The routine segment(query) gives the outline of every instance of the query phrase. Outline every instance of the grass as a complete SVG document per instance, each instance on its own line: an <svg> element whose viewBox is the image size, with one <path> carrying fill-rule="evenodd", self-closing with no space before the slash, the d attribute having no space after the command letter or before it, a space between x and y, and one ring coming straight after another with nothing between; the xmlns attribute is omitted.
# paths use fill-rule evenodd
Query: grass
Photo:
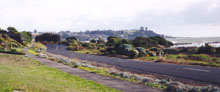
<svg viewBox="0 0 220 92"><path fill-rule="evenodd" d="M76 51L73 52L84 54L91 54L95 55L96 54L100 54L100 51L96 49L86 49L82 50Z"/></svg>
<svg viewBox="0 0 220 92"><path fill-rule="evenodd" d="M119 79L124 80L131 82L138 82L136 79L132 78L125 78L115 74L112 74L103 69L98 69L86 67L80 66L77 67L77 68L90 72L96 73L97 74L106 76Z"/></svg>
<svg viewBox="0 0 220 92"><path fill-rule="evenodd" d="M91 72L101 75L110 77L123 80L134 83L139 83L140 81L134 78L135 77L127 78L117 74L112 74L108 72L104 69L98 69L86 67L80 66L76 67L78 68L89 72ZM156 88L161 90L165 90L167 87L164 85L158 83L148 82L143 83L147 86L149 86L153 88Z"/></svg>
<svg viewBox="0 0 220 92"><path fill-rule="evenodd" d="M32 49L28 49L28 51L27 52L34 55L38 55L40 53L38 53Z"/></svg>
<svg viewBox="0 0 220 92"><path fill-rule="evenodd" d="M172 54L174 55L167 55L163 56L163 59L159 59L159 57L158 56L150 57L143 57L138 59L146 61L152 61L166 63L182 64L191 65L207 66L216 67L220 67L220 58L218 57L213 57L203 54L189 54L191 55L183 54L174 54L176 55Z"/></svg>
<svg viewBox="0 0 220 92"><path fill-rule="evenodd" d="M80 78L61 71L60 70L43 65L37 61L26 57L24 56L18 55L0 54L0 92L13 92L13 90L21 90L27 92L78 92L121 92L118 90L112 89L100 84L97 84L96 82Z"/></svg>
<svg viewBox="0 0 220 92"><path fill-rule="evenodd" d="M39 42L36 42L35 44L35 48L38 49L43 48L44 49L48 48L46 46Z"/></svg>

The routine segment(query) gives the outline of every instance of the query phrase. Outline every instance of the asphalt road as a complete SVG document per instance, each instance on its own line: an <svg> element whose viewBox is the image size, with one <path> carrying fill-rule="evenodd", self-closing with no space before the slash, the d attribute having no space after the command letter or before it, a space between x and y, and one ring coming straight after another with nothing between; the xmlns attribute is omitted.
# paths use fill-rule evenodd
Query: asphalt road
<svg viewBox="0 0 220 92"><path fill-rule="evenodd" d="M159 74L172 76L182 78L189 79L206 82L217 84L219 85L220 83L220 68L201 67L199 66L180 65L172 64L165 64L149 62L137 62L133 60L129 59L123 59L111 57L101 56L90 55L84 54L75 53L71 51L68 51L64 48L66 48L66 46L60 45L45 45L48 47L47 52L51 53L65 56L71 58L76 58L84 60L86 60L94 62L98 62L116 66L129 69L136 70L140 71L144 73L154 73Z"/></svg>

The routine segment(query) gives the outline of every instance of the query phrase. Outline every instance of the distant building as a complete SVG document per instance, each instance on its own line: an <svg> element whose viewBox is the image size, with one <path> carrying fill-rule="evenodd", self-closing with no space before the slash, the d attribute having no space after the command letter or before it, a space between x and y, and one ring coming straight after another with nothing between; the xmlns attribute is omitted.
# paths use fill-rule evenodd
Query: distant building
<svg viewBox="0 0 220 92"><path fill-rule="evenodd" d="M35 35L37 32L36 28L34 31Z"/></svg>

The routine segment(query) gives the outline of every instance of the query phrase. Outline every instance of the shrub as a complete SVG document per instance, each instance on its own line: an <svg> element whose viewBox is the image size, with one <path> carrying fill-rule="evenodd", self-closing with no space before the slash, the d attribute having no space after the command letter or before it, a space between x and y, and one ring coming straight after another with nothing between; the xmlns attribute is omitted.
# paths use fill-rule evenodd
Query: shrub
<svg viewBox="0 0 220 92"><path fill-rule="evenodd" d="M169 49L165 49L162 51L166 54L176 54L180 53L180 50L175 48L171 48Z"/></svg>
<svg viewBox="0 0 220 92"><path fill-rule="evenodd" d="M67 50L78 51L79 50L83 50L85 48L81 46L80 46L77 44L71 44L73 45L69 45L67 48Z"/></svg>
<svg viewBox="0 0 220 92"><path fill-rule="evenodd" d="M94 43L86 43L82 44L82 46L88 49L95 49L96 48L96 44Z"/></svg>
<svg viewBox="0 0 220 92"><path fill-rule="evenodd" d="M116 54L116 50L113 48L106 48L104 53L107 54Z"/></svg>
<svg viewBox="0 0 220 92"><path fill-rule="evenodd" d="M146 56L147 53L146 52L145 48L141 47L137 47L135 48L139 53L140 54L137 56L142 57Z"/></svg>
<svg viewBox="0 0 220 92"><path fill-rule="evenodd" d="M120 41L121 41L121 38L112 36L110 36L107 38L107 42L106 45L108 46L115 47L116 44Z"/></svg>
<svg viewBox="0 0 220 92"><path fill-rule="evenodd" d="M192 54L196 54L198 52L198 48L196 47L181 47L183 48L179 48L181 53Z"/></svg>
<svg viewBox="0 0 220 92"><path fill-rule="evenodd" d="M128 53L129 58L136 58L138 56L139 52L137 50L133 49L134 50L130 50Z"/></svg>
<svg viewBox="0 0 220 92"><path fill-rule="evenodd" d="M144 50L146 51L146 55L151 56L156 56L156 53L152 51L151 51L148 49Z"/></svg>
<svg viewBox="0 0 220 92"><path fill-rule="evenodd" d="M201 54L201 53L206 54L215 54L216 52L216 48L211 46L210 45L206 43L205 46L202 46L198 48L198 53Z"/></svg>
<svg viewBox="0 0 220 92"><path fill-rule="evenodd" d="M94 39L90 40L90 43L94 43L98 42Z"/></svg>
<svg viewBox="0 0 220 92"><path fill-rule="evenodd" d="M210 60L209 56L201 54L200 55L192 54L191 55L187 55L185 59L194 60L205 61L209 61Z"/></svg>
<svg viewBox="0 0 220 92"><path fill-rule="evenodd" d="M132 46L128 44L123 44L121 45L120 46L118 52L120 54L127 55L130 50L132 50Z"/></svg>

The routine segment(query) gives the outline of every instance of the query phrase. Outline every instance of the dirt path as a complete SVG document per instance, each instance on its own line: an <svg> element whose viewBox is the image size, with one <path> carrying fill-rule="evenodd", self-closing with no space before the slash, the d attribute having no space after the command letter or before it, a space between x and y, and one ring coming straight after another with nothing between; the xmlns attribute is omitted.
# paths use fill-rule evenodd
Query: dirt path
<svg viewBox="0 0 220 92"><path fill-rule="evenodd" d="M68 66L58 63L55 62L47 59L41 58L39 58L31 54L27 53L26 53L27 56L31 58L35 59L40 62L48 66L56 68L60 70L76 76L90 80L92 80L96 82L107 86L113 88L120 90L124 92L161 92L161 91L156 89L150 88L146 86L138 84L128 82L117 79L112 78L99 75L92 73L87 72L83 70L76 68L72 68ZM27 52L27 48L24 50Z"/></svg>

